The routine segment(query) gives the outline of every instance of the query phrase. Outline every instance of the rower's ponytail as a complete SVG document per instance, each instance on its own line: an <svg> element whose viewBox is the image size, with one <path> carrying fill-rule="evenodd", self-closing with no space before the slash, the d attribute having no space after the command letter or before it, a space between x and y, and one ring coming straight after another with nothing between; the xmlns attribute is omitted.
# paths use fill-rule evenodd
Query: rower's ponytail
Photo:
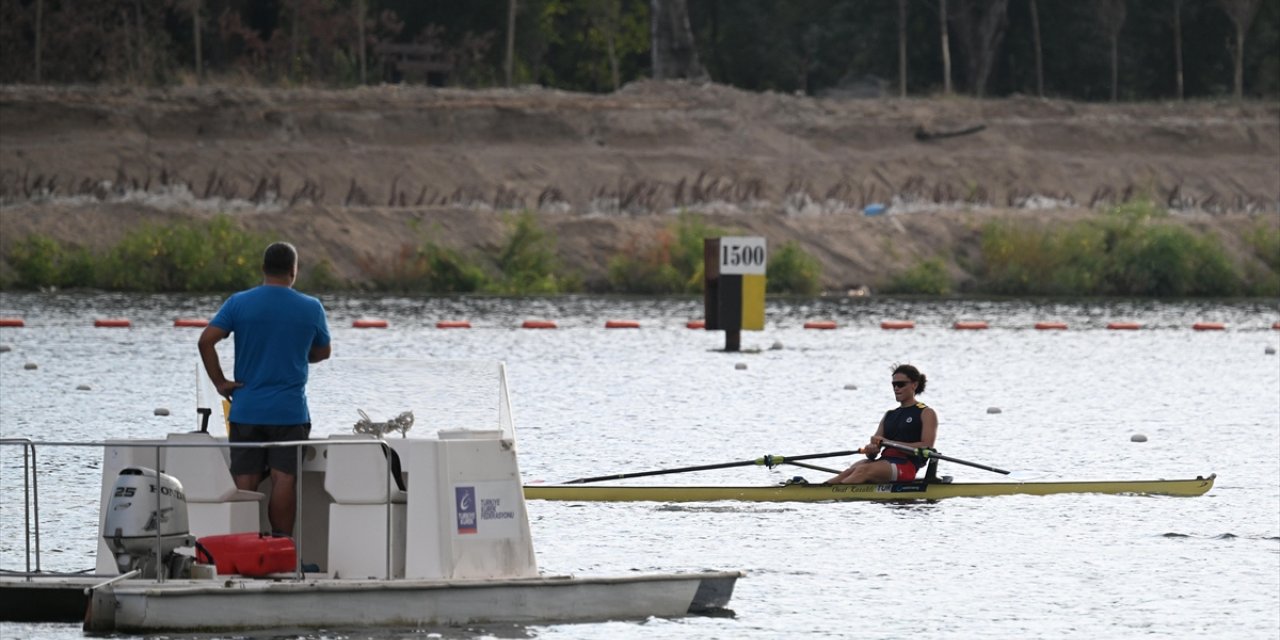
<svg viewBox="0 0 1280 640"><path fill-rule="evenodd" d="M916 384L915 394L918 395L925 393L927 379L926 375L913 366L908 364L898 364L894 366L893 373L903 375Z"/></svg>

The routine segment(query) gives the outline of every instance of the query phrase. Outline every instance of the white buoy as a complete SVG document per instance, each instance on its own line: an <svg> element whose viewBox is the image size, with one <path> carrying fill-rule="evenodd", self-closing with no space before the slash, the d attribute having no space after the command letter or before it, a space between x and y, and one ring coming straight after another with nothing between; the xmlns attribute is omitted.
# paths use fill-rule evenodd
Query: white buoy
<svg viewBox="0 0 1280 640"><path fill-rule="evenodd" d="M1143 434L1133 434L1131 437L1131 442L1147 442L1147 437Z"/></svg>
<svg viewBox="0 0 1280 640"><path fill-rule="evenodd" d="M776 341L771 345L770 350L780 350L785 349L783 345L780 341Z"/></svg>
<svg viewBox="0 0 1280 640"><path fill-rule="evenodd" d="M1001 409L997 407L990 407L986 410L988 414L998 414L1003 413Z"/></svg>
<svg viewBox="0 0 1280 640"><path fill-rule="evenodd" d="M161 407L154 410L154 415L159 416L166 416L170 415L170 411L166 408Z"/></svg>
<svg viewBox="0 0 1280 640"><path fill-rule="evenodd" d="M79 391L87 391L92 390L90 386L86 384L79 384L76 389Z"/></svg>
<svg viewBox="0 0 1280 640"><path fill-rule="evenodd" d="M28 362L24 364L24 369L27 370L34 370L38 368L39 367L35 364L37 363L30 362Z"/></svg>
<svg viewBox="0 0 1280 640"><path fill-rule="evenodd" d="M844 385L844 389L847 390L856 390L857 388L858 387L854 384L851 383Z"/></svg>
<svg viewBox="0 0 1280 640"><path fill-rule="evenodd" d="M736 363L735 365L735 369L738 370L746 370L747 368L747 364L745 363Z"/></svg>

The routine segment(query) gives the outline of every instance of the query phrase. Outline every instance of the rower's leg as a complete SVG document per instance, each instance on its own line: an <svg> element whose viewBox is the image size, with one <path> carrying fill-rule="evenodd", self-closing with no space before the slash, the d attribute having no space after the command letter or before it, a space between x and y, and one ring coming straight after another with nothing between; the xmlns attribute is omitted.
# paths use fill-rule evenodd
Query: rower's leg
<svg viewBox="0 0 1280 640"><path fill-rule="evenodd" d="M853 466L851 475L843 482L850 484L863 484L867 483L882 484L894 481L894 468L889 462L882 460L877 460Z"/></svg>

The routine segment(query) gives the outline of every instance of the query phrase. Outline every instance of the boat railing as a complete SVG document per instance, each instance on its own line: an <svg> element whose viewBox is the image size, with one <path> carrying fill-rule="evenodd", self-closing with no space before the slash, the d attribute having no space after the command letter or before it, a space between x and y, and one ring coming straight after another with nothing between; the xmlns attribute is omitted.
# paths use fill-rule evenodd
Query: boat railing
<svg viewBox="0 0 1280 640"><path fill-rule="evenodd" d="M308 454L314 455L315 445L332 446L380 446L388 459L386 479L387 485L388 507L386 511L384 557L386 576L393 577L393 520L390 499L398 484L393 472L398 471L390 461L395 452L383 439L319 439L262 443L137 441L38 441L27 438L0 438L0 446L22 447L24 503L23 525L25 568L24 574L29 580L41 575L40 527L37 447L74 448L105 448L109 447L150 448L154 450L157 473L165 473L165 458L160 451L175 448L295 448L296 477L295 528L300 527L304 521L302 493L304 461ZM294 580L302 580L305 576L303 565L303 536L294 534L295 555ZM161 547L161 528L156 526L155 551L156 567L163 566ZM155 491L155 513L160 513L162 492ZM164 571L157 571L156 581L165 582ZM101 532L95 528L96 536L101 537ZM104 483L112 480L103 477Z"/></svg>

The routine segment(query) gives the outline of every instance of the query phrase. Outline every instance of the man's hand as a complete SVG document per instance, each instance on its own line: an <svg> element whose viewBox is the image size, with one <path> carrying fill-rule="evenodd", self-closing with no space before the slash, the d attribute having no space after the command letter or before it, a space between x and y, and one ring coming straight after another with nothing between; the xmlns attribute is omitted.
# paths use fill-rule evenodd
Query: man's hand
<svg viewBox="0 0 1280 640"><path fill-rule="evenodd" d="M243 386L243 383L232 380L224 380L220 383L215 383L215 387L220 395L230 400L235 390Z"/></svg>

